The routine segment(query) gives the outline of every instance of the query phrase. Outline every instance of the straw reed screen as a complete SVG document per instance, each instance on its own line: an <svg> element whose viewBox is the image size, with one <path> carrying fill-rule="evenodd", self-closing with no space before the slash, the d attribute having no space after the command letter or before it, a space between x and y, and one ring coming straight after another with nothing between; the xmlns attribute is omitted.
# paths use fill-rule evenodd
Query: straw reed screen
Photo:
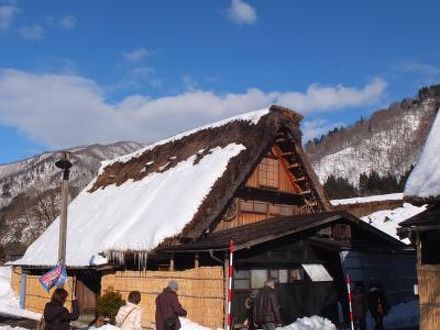
<svg viewBox="0 0 440 330"><path fill-rule="evenodd" d="M420 330L436 330L440 329L440 265L423 265L418 267L418 271L420 308Z"/></svg>

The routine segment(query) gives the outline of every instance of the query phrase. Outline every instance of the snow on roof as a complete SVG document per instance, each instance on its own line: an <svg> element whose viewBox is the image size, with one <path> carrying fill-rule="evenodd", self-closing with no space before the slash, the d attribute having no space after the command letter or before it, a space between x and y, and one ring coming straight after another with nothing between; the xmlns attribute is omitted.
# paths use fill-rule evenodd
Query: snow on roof
<svg viewBox="0 0 440 330"><path fill-rule="evenodd" d="M186 136L188 136L198 132L202 130L223 126L234 121L247 121L251 124L257 125L262 116L269 114L270 108L265 108L263 109L235 116L213 123L209 124L187 131L183 132L171 137L162 140L154 143L138 150L132 153L121 156L112 160L102 162L102 168L108 165L112 164L116 162L126 162L133 158L137 158L146 151L167 143L178 140Z"/></svg>
<svg viewBox="0 0 440 330"><path fill-rule="evenodd" d="M114 184L89 192L96 179L89 184L70 204L68 210L67 253L66 262L68 266L85 266L102 264L108 262L100 253L113 250L147 251L153 249L166 238L175 236L189 223L214 184L223 174L230 160L246 149L242 144L231 143L223 147L216 147L196 162L197 154L180 161L173 167L163 172L152 172L139 181L129 180L118 186ZM57 261L58 233L59 217L49 227L28 249L22 259L13 264L26 265L55 265Z"/></svg>
<svg viewBox="0 0 440 330"><path fill-rule="evenodd" d="M399 240L401 239L397 235L397 228L399 227L399 223L413 216L422 212L426 209L426 206L418 207L408 203L404 203L402 207L390 210L384 210L373 213L367 216L362 217L361 220L373 226L387 234ZM411 244L408 238L401 240L404 244Z"/></svg>
<svg viewBox="0 0 440 330"><path fill-rule="evenodd" d="M421 156L416 166L407 181L405 189L405 198L412 199L420 199L428 201L440 198L440 119L440 111L439 111L433 123Z"/></svg>
<svg viewBox="0 0 440 330"><path fill-rule="evenodd" d="M363 197L358 197L332 200L330 201L333 206L352 204L359 204L371 202L385 201L394 200L402 200L403 198L403 193L393 193L391 194L387 194L375 195Z"/></svg>

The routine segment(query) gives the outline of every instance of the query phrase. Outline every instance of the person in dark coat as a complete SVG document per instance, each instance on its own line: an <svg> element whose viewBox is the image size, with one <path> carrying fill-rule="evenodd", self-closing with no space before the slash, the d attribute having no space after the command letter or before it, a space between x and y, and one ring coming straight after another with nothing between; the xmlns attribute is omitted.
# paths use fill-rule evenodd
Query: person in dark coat
<svg viewBox="0 0 440 330"><path fill-rule="evenodd" d="M357 283L353 292L352 293L352 302L353 320L360 330L366 330L366 302L364 288L362 283Z"/></svg>
<svg viewBox="0 0 440 330"><path fill-rule="evenodd" d="M178 288L178 283L175 281L170 281L167 287L157 297L155 301L156 305L156 311L155 315L156 325L156 330L177 330L181 328L181 326L178 316L187 316L187 311L182 307L178 300L177 294Z"/></svg>
<svg viewBox="0 0 440 330"><path fill-rule="evenodd" d="M383 291L380 284L375 284L370 287L368 295L368 307L371 314L375 321L375 330L384 330L383 321L383 317L388 313L389 307L387 300Z"/></svg>
<svg viewBox="0 0 440 330"><path fill-rule="evenodd" d="M246 313L247 317L244 323L244 327L250 329L250 330L254 330L258 328L256 324L256 301L259 291L255 289L250 292L250 293L248 297L246 298L245 303Z"/></svg>
<svg viewBox="0 0 440 330"><path fill-rule="evenodd" d="M70 313L68 309L64 307L68 294L66 290L62 288L58 288L52 293L51 301L46 304L44 310L43 316L44 320L44 330L70 330L70 322L78 319L80 313L78 301L73 296L72 303L72 313Z"/></svg>
<svg viewBox="0 0 440 330"><path fill-rule="evenodd" d="M273 279L269 279L265 281L264 286L260 291L257 297L257 303L256 316L258 325L262 325L265 330L273 330L277 327L282 326L282 322L280 314L280 305L279 305L275 290L275 283Z"/></svg>

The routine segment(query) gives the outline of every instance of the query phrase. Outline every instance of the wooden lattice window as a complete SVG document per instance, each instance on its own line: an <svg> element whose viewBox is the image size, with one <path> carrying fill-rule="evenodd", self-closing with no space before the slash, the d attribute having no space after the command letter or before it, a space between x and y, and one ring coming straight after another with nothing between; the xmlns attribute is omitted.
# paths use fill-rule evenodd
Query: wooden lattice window
<svg viewBox="0 0 440 330"><path fill-rule="evenodd" d="M350 241L351 239L351 227L350 225L340 224L335 224L333 227L333 235L332 235L335 240L344 241Z"/></svg>
<svg viewBox="0 0 440 330"><path fill-rule="evenodd" d="M267 214L268 210L268 204L263 202L253 201L241 201L240 204L240 211L245 212L256 213Z"/></svg>
<svg viewBox="0 0 440 330"><path fill-rule="evenodd" d="M279 187L279 173L278 160L270 158L265 157L267 158L263 158L259 166L259 185L264 187L277 188Z"/></svg>

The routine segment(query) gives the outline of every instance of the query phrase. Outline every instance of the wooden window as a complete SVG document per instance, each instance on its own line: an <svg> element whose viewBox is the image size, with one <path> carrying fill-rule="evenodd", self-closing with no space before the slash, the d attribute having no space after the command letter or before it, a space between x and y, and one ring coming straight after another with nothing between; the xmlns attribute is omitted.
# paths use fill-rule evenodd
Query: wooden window
<svg viewBox="0 0 440 330"><path fill-rule="evenodd" d="M267 214L268 210L268 204L263 202L253 201L240 201L240 209L242 212L259 213L263 214Z"/></svg>
<svg viewBox="0 0 440 330"><path fill-rule="evenodd" d="M341 224L337 224L333 226L333 231L332 235L335 240L344 241L350 241L351 239L351 229L350 225Z"/></svg>
<svg viewBox="0 0 440 330"><path fill-rule="evenodd" d="M279 184L279 171L278 162L276 159L268 158L263 158L259 166L259 185L265 187L278 188Z"/></svg>
<svg viewBox="0 0 440 330"><path fill-rule="evenodd" d="M325 227L318 230L317 235L319 237L331 238L332 236L332 227L330 226L326 227Z"/></svg>
<svg viewBox="0 0 440 330"><path fill-rule="evenodd" d="M290 216L294 214L293 210L293 206L291 205L280 205L279 208L280 212L278 213L283 216Z"/></svg>
<svg viewBox="0 0 440 330"><path fill-rule="evenodd" d="M264 283L267 279L267 270L265 269L252 269L251 272L251 276L252 288L262 288L264 285Z"/></svg>
<svg viewBox="0 0 440 330"><path fill-rule="evenodd" d="M272 215L280 215L280 206L277 204L269 204L269 214Z"/></svg>
<svg viewBox="0 0 440 330"><path fill-rule="evenodd" d="M249 289L251 288L250 281L250 271L248 270L234 270L234 289Z"/></svg>
<svg viewBox="0 0 440 330"><path fill-rule="evenodd" d="M303 280L304 276L304 270L300 267L292 269L289 270L289 282L292 282L299 281Z"/></svg>

